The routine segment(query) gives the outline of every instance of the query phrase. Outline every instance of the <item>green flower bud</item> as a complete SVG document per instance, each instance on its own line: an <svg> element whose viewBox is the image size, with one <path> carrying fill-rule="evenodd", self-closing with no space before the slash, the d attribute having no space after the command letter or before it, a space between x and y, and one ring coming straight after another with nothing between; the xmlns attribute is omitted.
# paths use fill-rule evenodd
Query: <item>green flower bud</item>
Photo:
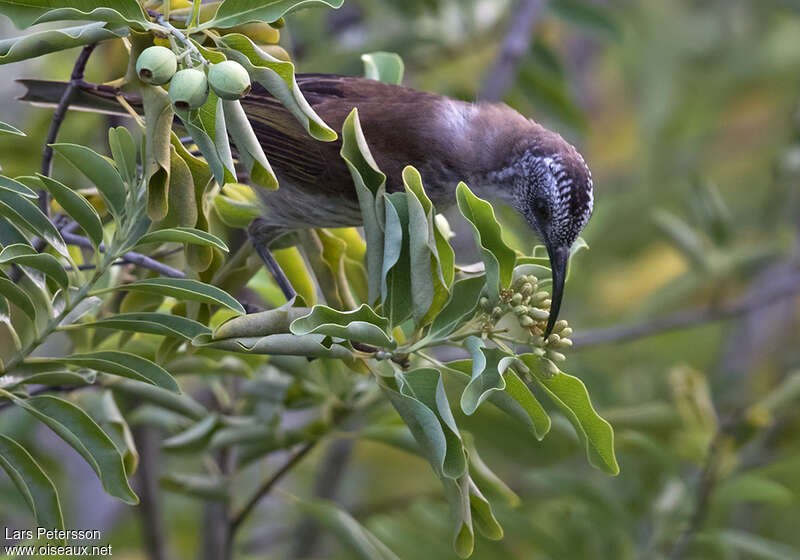
<svg viewBox="0 0 800 560"><path fill-rule="evenodd" d="M212 65L209 70L208 79L209 84L213 90L220 98L228 100L235 100L245 96L250 92L251 86L250 77L246 69L236 61L228 60Z"/></svg>
<svg viewBox="0 0 800 560"><path fill-rule="evenodd" d="M171 80L169 91L169 96L175 108L181 110L195 109L203 105L207 99L209 91L208 82L205 75L202 71L195 69L185 69L176 73Z"/></svg>
<svg viewBox="0 0 800 560"><path fill-rule="evenodd" d="M552 361L548 359L544 359L545 370L548 377L553 377L559 374L560 372L559 368Z"/></svg>
<svg viewBox="0 0 800 560"><path fill-rule="evenodd" d="M512 296L511 303L516 306L521 305L523 297L521 293L516 293Z"/></svg>
<svg viewBox="0 0 800 560"><path fill-rule="evenodd" d="M494 307L491 313L492 317L497 318L501 317L503 313L503 311L501 307L497 306L498 307Z"/></svg>
<svg viewBox="0 0 800 560"><path fill-rule="evenodd" d="M517 315L527 315L528 311L528 307L520 305L513 308L513 312Z"/></svg>
<svg viewBox="0 0 800 560"><path fill-rule="evenodd" d="M520 289L520 293L524 295L525 296L530 296L533 292L533 287L531 283L527 282L525 283L524 283Z"/></svg>
<svg viewBox="0 0 800 560"><path fill-rule="evenodd" d="M568 337L569 336L573 333L573 329L567 327L563 329L562 328L560 335L560 336L564 337Z"/></svg>
<svg viewBox="0 0 800 560"><path fill-rule="evenodd" d="M527 315L524 315L519 318L519 324L524 327L529 327L533 325L534 321L531 317Z"/></svg>
<svg viewBox="0 0 800 560"><path fill-rule="evenodd" d="M531 342L531 344L534 346L540 347L544 344L544 340L542 336L538 335L532 337ZM538 349L540 349L542 353L541 352L542 357L544 354L544 350L540 348Z"/></svg>
<svg viewBox="0 0 800 560"><path fill-rule="evenodd" d="M533 348L531 353L541 358L546 356L546 352L544 349L540 348Z"/></svg>
<svg viewBox="0 0 800 560"><path fill-rule="evenodd" d="M170 49L162 46L151 46L143 51L138 58L136 64L136 71L141 81L149 84L160 85L167 83L177 71L177 57Z"/></svg>
<svg viewBox="0 0 800 560"><path fill-rule="evenodd" d="M568 323L567 321L562 319L557 321L554 326L554 331L556 332L560 332L564 330L564 329L568 327Z"/></svg>
<svg viewBox="0 0 800 560"><path fill-rule="evenodd" d="M573 346L573 343L571 339L567 338L561 338L557 345L555 346L558 348L568 348Z"/></svg>
<svg viewBox="0 0 800 560"><path fill-rule="evenodd" d="M547 320L549 316L549 312L545 310L535 307L529 307L529 315L534 319L539 321L543 321Z"/></svg>
<svg viewBox="0 0 800 560"><path fill-rule="evenodd" d="M490 305L489 299L485 296L480 298L479 303L480 307L483 309L488 310Z"/></svg>
<svg viewBox="0 0 800 560"><path fill-rule="evenodd" d="M550 298L546 299L541 302L541 306L548 309L552 306L551 305L552 302Z"/></svg>

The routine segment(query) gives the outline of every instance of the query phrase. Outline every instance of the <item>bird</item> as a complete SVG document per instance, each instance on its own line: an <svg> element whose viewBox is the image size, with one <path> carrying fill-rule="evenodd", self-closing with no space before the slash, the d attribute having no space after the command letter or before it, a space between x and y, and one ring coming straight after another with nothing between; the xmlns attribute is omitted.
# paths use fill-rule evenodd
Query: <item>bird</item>
<svg viewBox="0 0 800 560"><path fill-rule="evenodd" d="M314 111L334 130L339 130L352 110L357 108L361 126L374 160L386 176L386 192L403 191L402 170L409 165L416 167L422 176L428 196L439 211L455 203L457 185L463 180L479 197L508 204L518 212L546 246L552 273L551 305L545 336L551 333L559 315L571 247L591 217L594 205L593 184L590 169L577 149L558 134L502 103L470 102L365 78L323 74L296 74L297 85ZM312 138L290 111L257 82L241 101L244 110L281 186L276 191L256 187L263 213L249 227L250 238L274 276L281 274L267 247L285 233L308 228L361 226L362 220L357 195L348 167L340 155L341 139L326 143ZM21 99L41 104L57 102L63 89L58 82L20 80L29 90ZM115 103L113 95L102 88L82 87L73 104L109 111ZM136 99L127 99L135 107Z"/></svg>

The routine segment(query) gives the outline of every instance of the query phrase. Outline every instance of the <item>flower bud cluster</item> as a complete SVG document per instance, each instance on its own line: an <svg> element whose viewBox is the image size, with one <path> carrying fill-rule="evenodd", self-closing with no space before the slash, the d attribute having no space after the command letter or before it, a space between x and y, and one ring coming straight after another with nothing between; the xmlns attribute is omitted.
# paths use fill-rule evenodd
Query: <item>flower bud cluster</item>
<svg viewBox="0 0 800 560"><path fill-rule="evenodd" d="M532 275L518 277L509 289L501 291L499 300L493 307L487 297L481 297L479 304L486 317L486 323L489 328L506 315L510 313L516 316L520 326L529 331L531 337L529 342L533 348L533 353L538 355L552 366L553 373L557 373L558 369L553 362L563 362L566 358L561 351L572 346L572 342L569 337L573 332L565 319L557 321L551 334L545 339L544 334L549 316L549 310L551 303L550 294L544 290L540 290L538 278Z"/></svg>

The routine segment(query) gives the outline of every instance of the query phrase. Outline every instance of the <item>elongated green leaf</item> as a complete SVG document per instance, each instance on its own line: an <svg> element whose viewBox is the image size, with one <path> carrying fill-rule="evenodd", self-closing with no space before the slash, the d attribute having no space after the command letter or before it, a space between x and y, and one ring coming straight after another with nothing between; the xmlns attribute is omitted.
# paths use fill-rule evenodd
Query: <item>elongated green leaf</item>
<svg viewBox="0 0 800 560"><path fill-rule="evenodd" d="M161 478L161 486L167 490L206 501L227 502L230 497L230 490L227 480L219 476L172 472L166 475Z"/></svg>
<svg viewBox="0 0 800 560"><path fill-rule="evenodd" d="M389 318L393 327L401 324L414 313L414 297L411 280L411 269L408 201L404 193L392 193L384 197L385 205L385 231L384 250L381 275L381 299L383 307L383 311Z"/></svg>
<svg viewBox="0 0 800 560"><path fill-rule="evenodd" d="M393 405L410 429L421 449L439 476L449 479L457 479L465 474L467 467L466 458L459 432L449 406L440 374L437 370L429 368L420 368L403 374L397 373L394 378L382 378L381 386Z"/></svg>
<svg viewBox="0 0 800 560"><path fill-rule="evenodd" d="M215 235L194 228L184 227L176 227L151 232L142 237L138 242L136 246L151 243L165 243L170 242L185 243L206 246L216 247L225 252L229 252L226 244Z"/></svg>
<svg viewBox="0 0 800 560"><path fill-rule="evenodd" d="M593 30L614 40L621 40L623 32L619 22L613 16L613 10L606 6L595 4L581 0L555 0L548 6L559 16L578 25L583 29Z"/></svg>
<svg viewBox="0 0 800 560"><path fill-rule="evenodd" d="M38 194L24 184L18 181L2 175L0 175L0 189L5 189L29 198L34 199L38 198Z"/></svg>
<svg viewBox="0 0 800 560"><path fill-rule="evenodd" d="M196 280L179 278L151 278L137 281L133 283L119 285L112 289L144 292L172 297L180 301L188 300L223 306L239 313L245 314L245 310L239 302L228 293L214 286Z"/></svg>
<svg viewBox="0 0 800 560"><path fill-rule="evenodd" d="M487 348L479 338L472 336L466 339L464 345L471 355L473 363L472 368L472 378L464 390L461 397L461 407L463 412L468 415L473 414L480 404L494 392L505 390L506 384L503 375L505 371L513 362L515 358L506 352L497 348Z"/></svg>
<svg viewBox="0 0 800 560"><path fill-rule="evenodd" d="M470 433L466 432L462 432L462 438L466 448L469 461L469 469L471 478L483 487L488 490L494 495L501 496L509 507L517 507L521 502L520 497L503 481L491 469L482 459L476 447L474 439Z"/></svg>
<svg viewBox="0 0 800 560"><path fill-rule="evenodd" d="M199 109L193 111L179 110L178 115L208 164L216 181L220 186L237 181L225 121L222 101L211 90L207 102Z"/></svg>
<svg viewBox="0 0 800 560"><path fill-rule="evenodd" d="M36 318L36 310L32 301L25 291L20 288L14 283L9 280L4 278L0 278L0 296L4 296L10 302L18 307L34 322Z"/></svg>
<svg viewBox="0 0 800 560"><path fill-rule="evenodd" d="M733 529L724 529L702 533L695 537L698 543L707 544L722 545L728 549L732 549L741 552L740 558L767 560L795 560L800 556L800 552L798 548L768 539L756 534Z"/></svg>
<svg viewBox="0 0 800 560"><path fill-rule="evenodd" d="M550 419L543 407L511 368L505 370L506 391L493 391L488 394L487 401L532 432L538 440L542 440L549 430L551 425ZM448 363L445 372L452 374L452 378L464 387L471 381L472 360L460 360Z"/></svg>
<svg viewBox="0 0 800 560"><path fill-rule="evenodd" d="M109 145L118 170L126 182L130 185L134 185L137 181L138 174L137 169L137 162L138 148L129 130L125 126L120 126L115 128L109 128L108 135Z"/></svg>
<svg viewBox="0 0 800 560"><path fill-rule="evenodd" d="M78 224L97 247L103 242L103 227L102 222L96 210L83 196L59 182L43 175L37 175L53 197Z"/></svg>
<svg viewBox="0 0 800 560"><path fill-rule="evenodd" d="M304 97L294 77L294 66L289 62L282 61L266 53L244 35L234 33L223 36L219 44L225 54L229 59L237 61L245 67L253 80L261 84L292 113L310 134L314 138L324 141L332 141L337 139L337 134L317 114ZM247 97L243 101L247 106ZM268 114L263 118L269 118Z"/></svg>
<svg viewBox="0 0 800 560"><path fill-rule="evenodd" d="M168 372L154 362L130 353L115 351L101 351L83 354L74 354L68 357L58 358L29 358L30 363L43 363L90 368L99 371L151 384L176 393L180 392L177 382Z"/></svg>
<svg viewBox="0 0 800 560"><path fill-rule="evenodd" d="M205 346L228 351L270 355L299 356L340 359L352 364L353 358L351 351L341 344L331 344L329 337L319 334L312 334L300 336L291 334L275 334L267 336L257 337L231 338L219 340L213 340L210 336L202 335L193 340L194 346Z"/></svg>
<svg viewBox="0 0 800 560"><path fill-rule="evenodd" d="M0 216L4 216L15 225L29 231L35 235L42 237L49 244L61 255L67 257L68 253L67 247L57 229L33 202L15 192L0 188Z"/></svg>
<svg viewBox="0 0 800 560"><path fill-rule="evenodd" d="M70 2L70 7L62 7L63 3L56 0L21 0L28 4L47 4L48 8L53 7L58 9L50 9L40 16L34 23L39 23L64 20L89 20L103 22L113 26L125 25L141 30L148 29L150 25L137 1L133 0L79 0L75 2ZM13 3L16 0L5 0Z"/></svg>
<svg viewBox="0 0 800 560"><path fill-rule="evenodd" d="M49 254L43 253L37 253L30 245L16 244L5 247L0 253L0 264L11 263L29 267L38 270L46 275L58 284L61 288L66 289L69 285L69 280L67 275L63 268L56 258Z"/></svg>
<svg viewBox="0 0 800 560"><path fill-rule="evenodd" d="M111 162L96 152L84 146L66 143L58 143L52 145L54 151L62 156L72 165L82 173L96 186L108 209L113 215L119 217L123 215L125 211L126 190L121 175Z"/></svg>
<svg viewBox="0 0 800 560"><path fill-rule="evenodd" d="M364 65L365 77L374 80L376 80L395 85L401 85L404 72L404 64L402 59L397 53L378 51L380 52L367 53L362 55L361 59Z"/></svg>
<svg viewBox="0 0 800 560"><path fill-rule="evenodd" d="M208 334L212 331L201 323L181 316L164 313L148 312L119 313L111 317L100 319L94 322L80 323L75 327L86 328L105 328L176 337L190 340L197 336L204 334Z"/></svg>
<svg viewBox="0 0 800 560"><path fill-rule="evenodd" d="M251 178L256 184L273 191L278 188L278 182L272 169L239 100L223 100L222 104L226 128L236 147L239 161L243 164L250 174Z"/></svg>
<svg viewBox="0 0 800 560"><path fill-rule="evenodd" d="M20 136L27 136L24 132L9 124L0 121L0 134L12 134Z"/></svg>
<svg viewBox="0 0 800 560"><path fill-rule="evenodd" d="M217 427L219 423L219 417L215 414L211 414L184 431L164 440L162 445L165 449L185 451L192 451L201 448L207 443Z"/></svg>
<svg viewBox="0 0 800 560"><path fill-rule="evenodd" d="M344 0L225 0L220 6L212 19L201 25L202 29L215 28L229 28L252 22L274 22L288 13L298 9L316 6L325 6L336 9L342 5Z"/></svg>
<svg viewBox="0 0 800 560"><path fill-rule="evenodd" d="M145 145L143 159L143 170L147 188L147 204L148 216L152 219L163 219L167 211L167 200L171 167L170 163L171 155L170 141L175 112L166 91L162 88L143 84L142 91L142 98L145 117ZM187 130L191 131L187 124Z"/></svg>
<svg viewBox="0 0 800 560"><path fill-rule="evenodd" d="M384 245L384 200L386 177L379 169L369 149L360 124L357 109L353 109L343 124L341 155L349 169L355 185L362 217L366 240L366 262L368 277L368 291L369 303L374 303L381 297L381 292Z"/></svg>
<svg viewBox="0 0 800 560"><path fill-rule="evenodd" d="M138 498L131 489L128 483L122 457L112 440L84 411L68 401L49 395L43 395L22 399L0 389L0 395L8 398L48 426L60 437L80 453L98 475L105 491L131 505L138 503Z"/></svg>
<svg viewBox="0 0 800 560"><path fill-rule="evenodd" d="M64 523L59 499L55 485L27 450L14 440L0 434L0 465L7 473L27 502L40 528L63 529Z"/></svg>
<svg viewBox="0 0 800 560"><path fill-rule="evenodd" d="M391 550L347 512L338 507L334 503L321 500L300 500L296 498L291 501L304 513L316 521L320 526L334 534L353 554L353 558L358 558L364 560L400 560Z"/></svg>
<svg viewBox="0 0 800 560"><path fill-rule="evenodd" d="M444 340L473 316L479 301L480 295L486 283L485 276L481 275L465 278L458 281L453 285L451 297L443 309L435 318L428 333L425 338L425 344L434 340Z"/></svg>
<svg viewBox="0 0 800 560"><path fill-rule="evenodd" d="M552 376L545 370L540 358L532 354L518 356L534 375L537 382L573 425L585 447L589 462L594 466L614 476L620 472L614 450L614 434L611 425L598 415L592 404L585 386L578 378L562 372Z"/></svg>
<svg viewBox="0 0 800 560"><path fill-rule="evenodd" d="M496 219L491 204L475 196L464 183L460 183L457 188L457 200L460 211L472 225L476 243L479 247L486 271L488 294L492 301L496 301L499 296L500 289L507 287L511 281L516 258L515 253L503 242L501 229Z"/></svg>
<svg viewBox="0 0 800 560"><path fill-rule="evenodd" d="M351 340L386 348L393 348L397 345L387 333L389 320L375 313L368 305L364 304L355 311L344 312L335 310L323 305L316 305L309 314L293 321L290 327L292 334L303 335L314 333Z"/></svg>
<svg viewBox="0 0 800 560"><path fill-rule="evenodd" d="M0 65L28 59L74 47L122 37L128 34L127 28L121 28L117 30L105 29L106 22L99 21L91 24L67 28L41 31L24 36L0 40Z"/></svg>

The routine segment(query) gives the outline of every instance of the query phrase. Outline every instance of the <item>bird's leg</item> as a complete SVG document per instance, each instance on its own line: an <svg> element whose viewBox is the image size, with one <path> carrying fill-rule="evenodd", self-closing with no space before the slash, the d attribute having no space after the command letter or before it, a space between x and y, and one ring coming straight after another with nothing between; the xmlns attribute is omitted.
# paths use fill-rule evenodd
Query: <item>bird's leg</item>
<svg viewBox="0 0 800 560"><path fill-rule="evenodd" d="M276 282L285 297L289 302L297 295L290 282L269 249L269 243L275 239L278 233L275 229L268 226L258 217L251 224L248 229L250 241L259 256Z"/></svg>

